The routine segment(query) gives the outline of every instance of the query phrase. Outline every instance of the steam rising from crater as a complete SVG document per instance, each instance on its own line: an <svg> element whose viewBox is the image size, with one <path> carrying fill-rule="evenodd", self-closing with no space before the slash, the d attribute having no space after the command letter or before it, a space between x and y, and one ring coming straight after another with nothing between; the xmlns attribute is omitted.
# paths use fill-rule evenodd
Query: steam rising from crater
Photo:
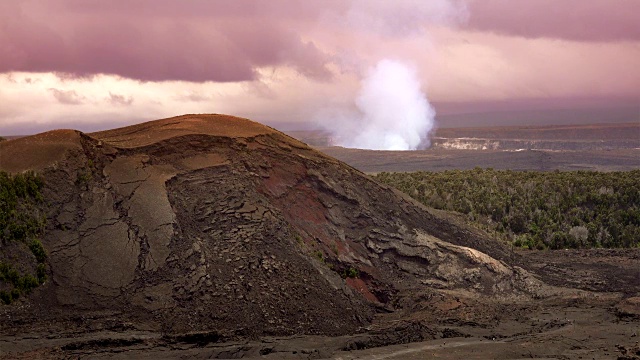
<svg viewBox="0 0 640 360"><path fill-rule="evenodd" d="M465 0L350 0L350 8L344 16L336 16L336 23L351 30L349 35L358 44L353 51L347 48L336 53L337 64L342 72L352 74L360 83L360 90L351 94L354 100L344 102L344 98L330 99L318 113L318 124L333 134L332 144L348 147L382 150L415 150L430 146L429 134L434 127L435 110L428 102L420 80L425 74L419 74L411 64L426 64L425 59L432 56L432 51L430 31L440 26L448 26L463 22L469 17Z"/></svg>
<svg viewBox="0 0 640 360"><path fill-rule="evenodd" d="M341 121L334 125L335 145L347 147L380 150L414 150L430 146L428 136L434 125L435 111L428 101L423 91L415 68L399 61L385 59L378 62L361 82L361 88L355 100L357 111L347 116L343 115Z"/></svg>

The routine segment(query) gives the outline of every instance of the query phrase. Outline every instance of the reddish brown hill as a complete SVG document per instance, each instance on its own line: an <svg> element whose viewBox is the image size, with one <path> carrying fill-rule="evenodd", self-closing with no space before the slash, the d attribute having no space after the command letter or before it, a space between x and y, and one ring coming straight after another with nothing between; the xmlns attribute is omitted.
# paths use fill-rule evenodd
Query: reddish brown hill
<svg viewBox="0 0 640 360"><path fill-rule="evenodd" d="M81 149L81 133L74 130L56 130L36 135L0 142L0 169L9 172L21 172L29 169L34 170L40 170L52 165L58 161L63 160L67 152Z"/></svg>
<svg viewBox="0 0 640 360"><path fill-rule="evenodd" d="M215 114L217 115L186 115L134 125L116 129L98 132L91 134L94 138L102 140L114 146L122 148L132 148L145 146L176 137L191 135L208 135L220 137L239 138L250 138L260 135L272 134L276 131L266 126L245 119Z"/></svg>
<svg viewBox="0 0 640 360"><path fill-rule="evenodd" d="M169 334L204 332L205 341L273 335L310 334L339 335L367 332L370 345L418 340L434 336L436 331L424 324L435 321L447 308L448 317L480 321L496 311L492 306L478 311L462 305L465 298L498 301L542 296L551 290L524 270L509 263L517 256L479 233L434 216L418 204L390 188L378 184L360 172L285 135L249 120L219 115L189 115L91 134L53 132L2 143L0 149L20 158L34 158L30 163L2 162L0 170L18 171L33 167L45 178L48 222L43 242L49 253L49 281L31 296L25 307L6 310L14 321L4 322L0 329L28 324L33 331L147 330Z"/></svg>

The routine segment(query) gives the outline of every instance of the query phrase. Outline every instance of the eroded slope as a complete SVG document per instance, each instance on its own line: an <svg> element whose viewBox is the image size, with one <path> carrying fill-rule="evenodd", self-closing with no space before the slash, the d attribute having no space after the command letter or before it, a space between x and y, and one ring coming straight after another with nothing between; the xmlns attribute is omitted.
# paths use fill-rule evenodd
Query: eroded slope
<svg viewBox="0 0 640 360"><path fill-rule="evenodd" d="M50 254L50 281L32 299L38 316L67 320L88 312L97 318L127 318L127 322L99 322L100 326L146 328L170 333L215 332L215 338L255 337L267 335L306 334L339 335L365 331L377 312L403 312L435 291L445 304L450 294L479 294L496 299L519 299L543 293L546 288L525 271L508 263L514 256L498 244L487 241L481 236L430 215L418 204L388 187L382 186L352 168L326 156L285 135L247 120L217 115L189 115L88 135L79 134L78 146L57 156L41 171L47 180L48 223L43 242ZM387 338L386 342L420 340L429 334L408 324L405 340ZM97 326L90 321L80 326Z"/></svg>

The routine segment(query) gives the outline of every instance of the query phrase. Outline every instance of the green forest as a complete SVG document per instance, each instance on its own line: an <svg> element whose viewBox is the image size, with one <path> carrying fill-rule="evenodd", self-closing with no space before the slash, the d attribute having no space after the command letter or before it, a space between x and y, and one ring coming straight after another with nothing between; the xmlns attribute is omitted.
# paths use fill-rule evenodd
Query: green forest
<svg viewBox="0 0 640 360"><path fill-rule="evenodd" d="M640 247L640 170L624 172L559 171L545 172L498 170L476 168L472 170L453 170L441 172L379 173L375 178L402 191L429 207L461 213L474 225L481 228L518 247L533 249L594 248L619 248Z"/></svg>
<svg viewBox="0 0 640 360"><path fill-rule="evenodd" d="M8 304L23 295L28 293L46 280L46 252L38 238L44 229L45 221L44 215L40 215L39 207L43 202L41 190L44 185L43 179L32 172L13 175L0 171L0 245L3 249L0 259L0 301ZM35 268L34 274L20 272L16 263L24 252L32 255L32 262ZM14 249L13 251L5 251L9 248ZM25 251L15 251L21 248Z"/></svg>

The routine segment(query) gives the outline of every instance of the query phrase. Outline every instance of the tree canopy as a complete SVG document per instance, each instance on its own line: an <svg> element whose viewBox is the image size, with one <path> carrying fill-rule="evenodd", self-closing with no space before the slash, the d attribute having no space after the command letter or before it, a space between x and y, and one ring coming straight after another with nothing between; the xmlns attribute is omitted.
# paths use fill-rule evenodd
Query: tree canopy
<svg viewBox="0 0 640 360"><path fill-rule="evenodd" d="M495 233L519 247L545 249L603 247L609 248L628 247L640 247L640 170L624 172L596 172L584 171L562 172L527 172L476 168L472 170L453 170L441 172L383 173L376 175L377 180L395 187L430 207L462 213L477 226Z"/></svg>

